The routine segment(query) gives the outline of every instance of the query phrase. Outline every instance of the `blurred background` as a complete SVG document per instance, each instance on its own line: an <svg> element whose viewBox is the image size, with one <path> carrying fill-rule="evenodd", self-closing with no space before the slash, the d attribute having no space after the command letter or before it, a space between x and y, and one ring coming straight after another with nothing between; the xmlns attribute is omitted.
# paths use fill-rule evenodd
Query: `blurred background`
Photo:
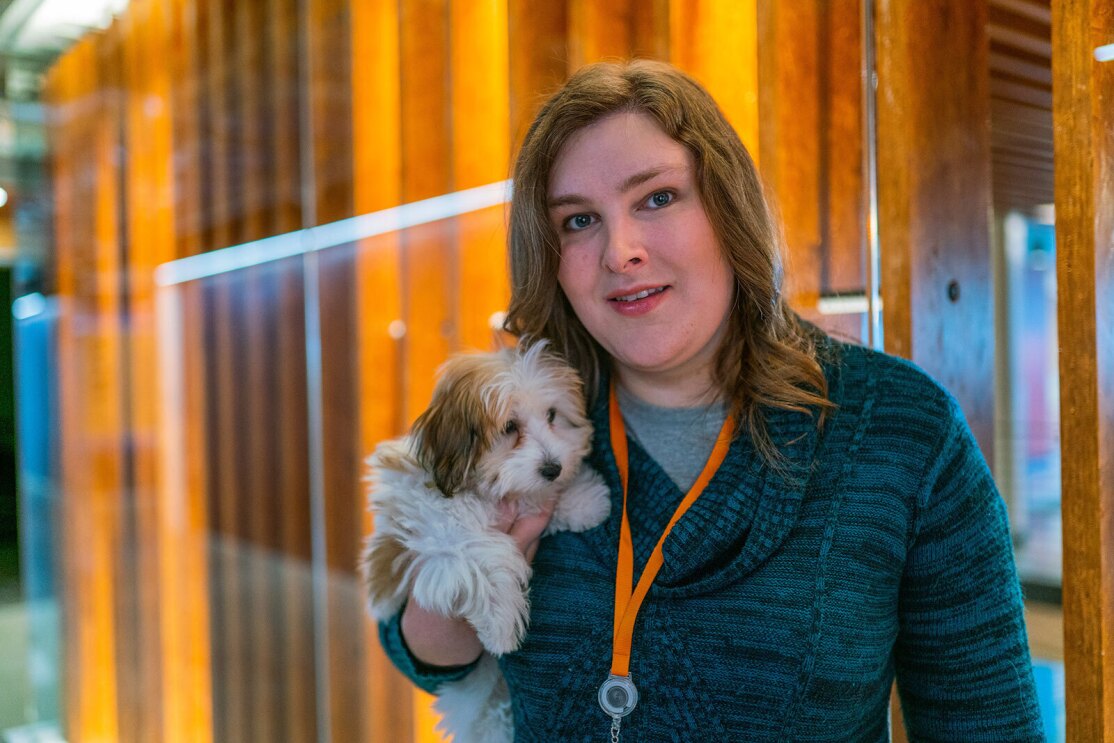
<svg viewBox="0 0 1114 743"><path fill-rule="evenodd" d="M539 103L577 67L597 59L642 56L672 61L706 84L755 156L785 226L790 298L798 312L841 337L912 357L960 398L1009 505L1049 740L1064 739L1064 694L1061 586L1059 392L1052 160L1051 14L1048 0L902 3L865 0L596 0L0 0L0 690L0 741L436 741L428 698L411 690L382 657L360 596L355 560L370 523L364 509L363 458L380 439L399 435L426 404L437 365L454 350L491 347L507 301L504 206L512 155Z"/></svg>

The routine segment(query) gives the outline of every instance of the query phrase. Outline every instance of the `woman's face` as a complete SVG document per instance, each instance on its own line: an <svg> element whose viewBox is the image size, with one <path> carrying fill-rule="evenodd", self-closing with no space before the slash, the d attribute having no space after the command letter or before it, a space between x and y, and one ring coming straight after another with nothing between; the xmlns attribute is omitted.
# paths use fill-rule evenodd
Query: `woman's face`
<svg viewBox="0 0 1114 743"><path fill-rule="evenodd" d="M560 239L559 283L581 323L612 357L621 382L639 398L661 405L692 405L710 389L715 354L725 334L734 294L734 279L703 206L696 181L695 164L689 150L663 132L646 114L625 112L606 117L575 133L560 150L548 186L550 219Z"/></svg>

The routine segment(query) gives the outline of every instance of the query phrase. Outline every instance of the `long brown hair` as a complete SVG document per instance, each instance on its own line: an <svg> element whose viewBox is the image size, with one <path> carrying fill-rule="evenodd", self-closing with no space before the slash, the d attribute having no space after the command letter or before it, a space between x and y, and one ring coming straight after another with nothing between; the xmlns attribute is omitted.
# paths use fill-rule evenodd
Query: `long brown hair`
<svg viewBox="0 0 1114 743"><path fill-rule="evenodd" d="M768 434L762 412L764 406L808 413L818 411L817 426L834 406L827 398L827 383L817 357L817 333L799 321L782 297L782 256L779 229L772 218L755 165L738 136L707 91L688 75L665 63L637 60L624 63L598 63L582 68L544 104L527 133L515 166L509 230L509 247L512 294L505 328L516 335L546 338L583 375L589 399L597 398L606 353L579 322L556 280L560 258L559 239L548 217L547 192L551 171L565 143L573 133L612 113L631 112L649 115L671 138L688 148L696 163L696 179L702 202L735 279L735 300L726 335L715 360L714 379L733 413L771 465L783 460Z"/></svg>

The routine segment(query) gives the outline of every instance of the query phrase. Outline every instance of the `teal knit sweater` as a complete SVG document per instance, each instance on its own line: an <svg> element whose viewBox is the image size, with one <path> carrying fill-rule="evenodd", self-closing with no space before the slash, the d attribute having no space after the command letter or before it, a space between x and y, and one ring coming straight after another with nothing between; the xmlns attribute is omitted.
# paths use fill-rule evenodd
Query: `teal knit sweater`
<svg viewBox="0 0 1114 743"><path fill-rule="evenodd" d="M638 615L630 671L642 697L637 708L622 724L623 741L886 741L889 690L896 675L911 741L974 742L1043 741L1005 510L984 460L953 397L910 363L861 348L832 343L825 346L825 369L836 410L819 433L809 415L769 411L769 431L794 468L788 478L769 469L745 435L739 436L702 496L676 525L664 546L664 564ZM614 584L621 492L609 441L606 398L593 404L594 447L590 460L612 487L613 516L601 526L582 534L560 533L544 539L533 564L530 628L522 648L499 662L510 687L517 741L607 741L609 722L595 696L610 667ZM637 567L643 565L682 494L659 466L630 441L630 516ZM401 670L428 692L470 670L421 667L404 647L397 617L381 626L382 645Z"/></svg>

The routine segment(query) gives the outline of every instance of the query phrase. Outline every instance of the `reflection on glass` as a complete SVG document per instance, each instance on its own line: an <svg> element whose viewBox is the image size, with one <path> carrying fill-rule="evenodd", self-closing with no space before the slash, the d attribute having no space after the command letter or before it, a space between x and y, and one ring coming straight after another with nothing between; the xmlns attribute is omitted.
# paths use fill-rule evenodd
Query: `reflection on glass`
<svg viewBox="0 0 1114 743"><path fill-rule="evenodd" d="M1005 218L1004 232L1006 312L1007 352L1004 359L1011 394L1004 424L1007 444L1003 466L1014 527L1019 571L1025 583L1057 587L1061 580L1060 465L1059 426L1059 387L1057 343L1055 244L1053 227L1014 213Z"/></svg>

